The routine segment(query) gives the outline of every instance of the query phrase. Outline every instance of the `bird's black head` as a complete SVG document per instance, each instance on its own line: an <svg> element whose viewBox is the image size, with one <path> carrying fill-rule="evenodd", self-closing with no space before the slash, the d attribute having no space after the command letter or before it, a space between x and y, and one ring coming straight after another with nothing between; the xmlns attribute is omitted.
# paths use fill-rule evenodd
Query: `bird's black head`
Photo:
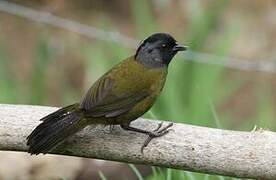
<svg viewBox="0 0 276 180"><path fill-rule="evenodd" d="M186 47L184 46L179 45L175 39L170 35L165 33L155 33L144 40L137 50L135 55L135 59L144 65L151 68L157 68L161 67L168 66L172 59L176 54L178 51L182 51L186 50Z"/></svg>

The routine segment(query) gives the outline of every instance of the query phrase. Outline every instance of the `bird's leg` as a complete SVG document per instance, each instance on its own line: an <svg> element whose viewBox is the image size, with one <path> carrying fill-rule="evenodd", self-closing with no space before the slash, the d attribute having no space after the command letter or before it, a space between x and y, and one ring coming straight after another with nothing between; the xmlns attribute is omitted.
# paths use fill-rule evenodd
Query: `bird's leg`
<svg viewBox="0 0 276 180"><path fill-rule="evenodd" d="M115 125L114 124L110 124L112 125L109 125L109 130L110 132L114 129Z"/></svg>
<svg viewBox="0 0 276 180"><path fill-rule="evenodd" d="M149 131L133 127L129 126L129 124L127 124L119 125L125 130L132 131L141 133L146 134L149 136L144 143L141 148L141 153L143 153L143 149L148 145L153 138L160 137L168 133L169 131L168 127L169 128L172 127L173 123L170 123L166 126L162 128L160 127L162 127L162 123L159 123L157 128L155 130L151 131Z"/></svg>

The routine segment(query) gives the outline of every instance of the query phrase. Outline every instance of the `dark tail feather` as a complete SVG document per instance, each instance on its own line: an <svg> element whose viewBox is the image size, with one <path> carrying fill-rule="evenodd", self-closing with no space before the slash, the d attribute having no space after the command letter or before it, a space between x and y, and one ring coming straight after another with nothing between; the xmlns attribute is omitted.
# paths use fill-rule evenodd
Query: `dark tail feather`
<svg viewBox="0 0 276 180"><path fill-rule="evenodd" d="M43 122L35 128L31 134L27 138L27 145L29 145L29 149L28 152L32 154L47 153L61 142L71 135L75 133L85 126L84 123L81 122L83 118L80 112L77 112L76 108L77 104L74 104L61 109L41 119Z"/></svg>

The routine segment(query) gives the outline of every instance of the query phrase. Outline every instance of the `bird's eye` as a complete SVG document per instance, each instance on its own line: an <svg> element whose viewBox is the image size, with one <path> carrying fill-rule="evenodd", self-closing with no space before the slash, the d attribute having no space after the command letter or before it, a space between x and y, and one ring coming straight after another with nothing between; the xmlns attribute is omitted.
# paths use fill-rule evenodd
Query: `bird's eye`
<svg viewBox="0 0 276 180"><path fill-rule="evenodd" d="M162 44L162 46L164 49L167 45L166 44Z"/></svg>

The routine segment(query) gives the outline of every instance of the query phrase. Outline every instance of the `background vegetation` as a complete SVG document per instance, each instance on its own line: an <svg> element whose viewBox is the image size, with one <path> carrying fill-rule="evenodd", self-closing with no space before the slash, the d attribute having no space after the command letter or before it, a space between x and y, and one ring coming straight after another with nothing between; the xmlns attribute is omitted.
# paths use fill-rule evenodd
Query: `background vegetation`
<svg viewBox="0 0 276 180"><path fill-rule="evenodd" d="M109 1L42 1L35 1L27 0L23 4L38 10L45 10L57 15L106 30L117 31L140 40L155 32L168 32L172 34L184 44L189 45L192 52L202 52L221 57L232 57L238 60L241 65L244 60L254 63L259 60L263 62L273 62L274 49L276 45L275 2L271 1L239 1L232 2L225 0L194 1L196 0L176 1L162 0L148 1L144 0L134 1L115 0ZM108 69L121 60L133 54L134 50L119 42L109 42L96 39L90 39L72 32L37 23L5 13L0 13L0 103L19 104L30 104L56 106L62 106L78 101L93 82ZM159 100L146 117L204 126L251 131L255 126L275 130L275 97L274 92L276 85L275 72L269 73L257 71L249 71L233 69L222 65L215 65L208 63L199 63L194 55L179 54L170 66L167 83ZM114 164L114 167L121 166L114 172L110 166L103 166L95 172L88 172L88 168L95 167L95 163L86 159L82 161L88 166L80 166L74 175L63 173L59 177L49 176L53 179L77 179L88 178L114 179L114 174L123 179L133 179L137 178L150 180L191 179L233 179L235 178L208 175L168 169L144 167L127 166ZM3 173L0 165L0 178L9 177L8 173ZM30 176L35 179L39 176L29 173L26 177ZM4 156L8 153L0 153L0 161ZM6 163L15 162L6 157ZM21 177L10 176L16 179L25 179ZM219 58L220 62L227 59ZM205 55L203 59L210 60ZM36 172L43 173L43 169ZM80 171L87 176L80 175ZM34 169L35 165L29 168Z"/></svg>

